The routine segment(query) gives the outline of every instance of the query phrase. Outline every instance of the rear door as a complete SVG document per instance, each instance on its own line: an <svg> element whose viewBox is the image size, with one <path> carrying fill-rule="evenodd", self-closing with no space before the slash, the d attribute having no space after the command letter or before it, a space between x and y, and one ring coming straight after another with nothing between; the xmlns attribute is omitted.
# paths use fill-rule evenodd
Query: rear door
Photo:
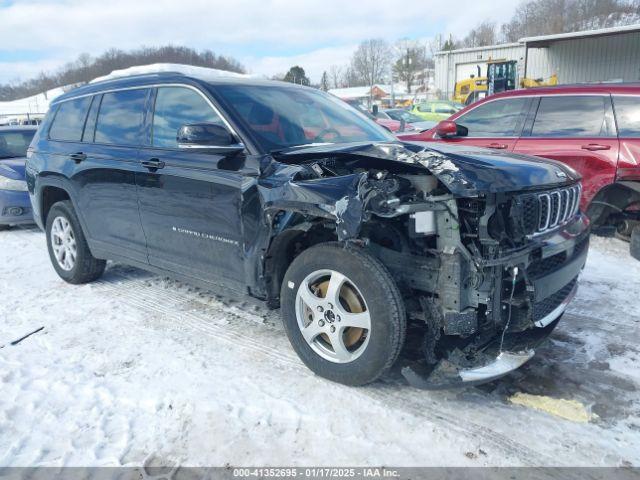
<svg viewBox="0 0 640 480"><path fill-rule="evenodd" d="M517 97L500 98L480 104L454 119L456 123L468 129L468 135L448 138L437 140L449 143L469 145L505 151L512 150L523 127L526 115L532 100L530 97Z"/></svg>
<svg viewBox="0 0 640 480"><path fill-rule="evenodd" d="M51 162L71 180L72 198L92 249L101 250L98 254L114 253L146 264L146 247L138 213L134 173L138 169L137 154L147 89L108 93L82 97L62 102L59 106L48 133Z"/></svg>
<svg viewBox="0 0 640 480"><path fill-rule="evenodd" d="M105 93L94 97L87 120L82 144L73 151L81 154L77 171L74 176L74 184L79 185L79 204L88 228L88 233L94 246L138 262L147 263L146 243L139 216L135 180L135 172L143 170L138 161L138 152L143 136L145 108L151 89L141 88Z"/></svg>
<svg viewBox="0 0 640 480"><path fill-rule="evenodd" d="M620 145L620 150L617 175L617 180L625 180L640 181L640 95L614 95L613 100Z"/></svg>
<svg viewBox="0 0 640 480"><path fill-rule="evenodd" d="M610 95L606 94L596 95L551 95L538 97L533 107L535 114L530 117L521 137L517 142L514 151L560 161L572 167L583 176L583 193L581 206L584 211L598 191L615 180L619 148L616 132Z"/></svg>

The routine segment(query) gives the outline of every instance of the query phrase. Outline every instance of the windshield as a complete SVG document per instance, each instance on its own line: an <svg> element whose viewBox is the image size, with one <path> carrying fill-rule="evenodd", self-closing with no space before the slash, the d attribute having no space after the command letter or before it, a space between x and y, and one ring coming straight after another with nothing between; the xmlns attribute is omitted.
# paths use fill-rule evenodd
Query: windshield
<svg viewBox="0 0 640 480"><path fill-rule="evenodd" d="M396 141L395 137L338 98L320 91L291 87L277 86L224 85L215 87L229 109L235 112L245 126L265 151L281 150L287 148L318 143L379 142Z"/></svg>
<svg viewBox="0 0 640 480"><path fill-rule="evenodd" d="M403 120L408 123L421 122L424 120L422 118L405 110L390 110L385 112L393 119L399 121Z"/></svg>
<svg viewBox="0 0 640 480"><path fill-rule="evenodd" d="M23 131L0 131L0 159L4 158L21 157L26 156L27 149L35 133L35 130L25 130Z"/></svg>

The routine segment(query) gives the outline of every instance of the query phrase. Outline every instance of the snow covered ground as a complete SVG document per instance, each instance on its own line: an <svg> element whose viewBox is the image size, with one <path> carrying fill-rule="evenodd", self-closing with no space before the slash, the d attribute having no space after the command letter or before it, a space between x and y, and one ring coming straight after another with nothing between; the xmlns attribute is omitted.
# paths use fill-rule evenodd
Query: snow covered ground
<svg viewBox="0 0 640 480"><path fill-rule="evenodd" d="M640 465L640 263L629 258L626 245L616 240L595 239L578 296L550 341L527 366L506 378L481 387L455 391L427 392L410 388L395 374L366 388L349 388L315 377L296 357L285 336L278 315L248 301L216 296L127 266L111 263L102 280L86 286L71 286L58 279L50 265L43 234L33 228L0 232L0 466L86 466L159 464L208 465L388 465L491 466L514 465ZM517 392L531 394L531 398L569 400L584 408L591 419L585 422L570 421L541 410L508 401ZM14 346L11 342L41 327L45 328Z"/></svg>

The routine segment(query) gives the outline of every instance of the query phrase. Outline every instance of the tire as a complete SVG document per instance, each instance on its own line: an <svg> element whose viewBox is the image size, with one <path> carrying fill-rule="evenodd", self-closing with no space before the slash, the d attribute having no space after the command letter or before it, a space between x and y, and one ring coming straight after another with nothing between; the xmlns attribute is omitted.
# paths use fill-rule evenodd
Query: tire
<svg viewBox="0 0 640 480"><path fill-rule="evenodd" d="M10 225L8 225L0 224L0 231L10 230L8 229L10 229Z"/></svg>
<svg viewBox="0 0 640 480"><path fill-rule="evenodd" d="M640 260L640 226L636 226L633 230L631 234L630 243L630 253L633 258Z"/></svg>
<svg viewBox="0 0 640 480"><path fill-rule="evenodd" d="M362 385L375 381L393 365L404 343L406 331L406 314L403 300L395 282L385 267L376 259L367 253L355 247L346 247L337 243L325 243L310 248L295 258L285 274L281 290L281 313L287 335L295 351L308 368L319 375L333 381L352 386ZM315 294L309 289L304 290L305 285L316 288Z"/></svg>
<svg viewBox="0 0 640 480"><path fill-rule="evenodd" d="M73 284L82 284L91 282L99 278L105 270L106 261L97 259L92 255L87 244L86 239L74 209L70 201L60 201L53 205L48 214L46 224L46 235L49 254L52 264L58 275L67 282ZM63 252L57 256L56 252ZM65 234L70 231L70 235Z"/></svg>

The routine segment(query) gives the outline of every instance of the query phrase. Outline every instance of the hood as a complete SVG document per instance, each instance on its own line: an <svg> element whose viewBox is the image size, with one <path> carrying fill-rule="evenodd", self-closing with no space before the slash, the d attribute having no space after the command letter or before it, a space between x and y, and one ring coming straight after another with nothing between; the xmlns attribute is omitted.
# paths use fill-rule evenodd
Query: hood
<svg viewBox="0 0 640 480"><path fill-rule="evenodd" d="M14 157L16 158L4 159L0 159L0 175L13 179L20 180L25 180L25 167L26 157Z"/></svg>
<svg viewBox="0 0 640 480"><path fill-rule="evenodd" d="M449 145L440 143L401 143L364 143L330 144L294 149L278 153L278 156L289 157L289 162L294 157L319 158L325 155L370 157L425 168L436 177L454 194L461 196L476 196L481 193L492 193L538 189L574 183L581 178L573 169L561 163L536 157L496 151L474 147Z"/></svg>

